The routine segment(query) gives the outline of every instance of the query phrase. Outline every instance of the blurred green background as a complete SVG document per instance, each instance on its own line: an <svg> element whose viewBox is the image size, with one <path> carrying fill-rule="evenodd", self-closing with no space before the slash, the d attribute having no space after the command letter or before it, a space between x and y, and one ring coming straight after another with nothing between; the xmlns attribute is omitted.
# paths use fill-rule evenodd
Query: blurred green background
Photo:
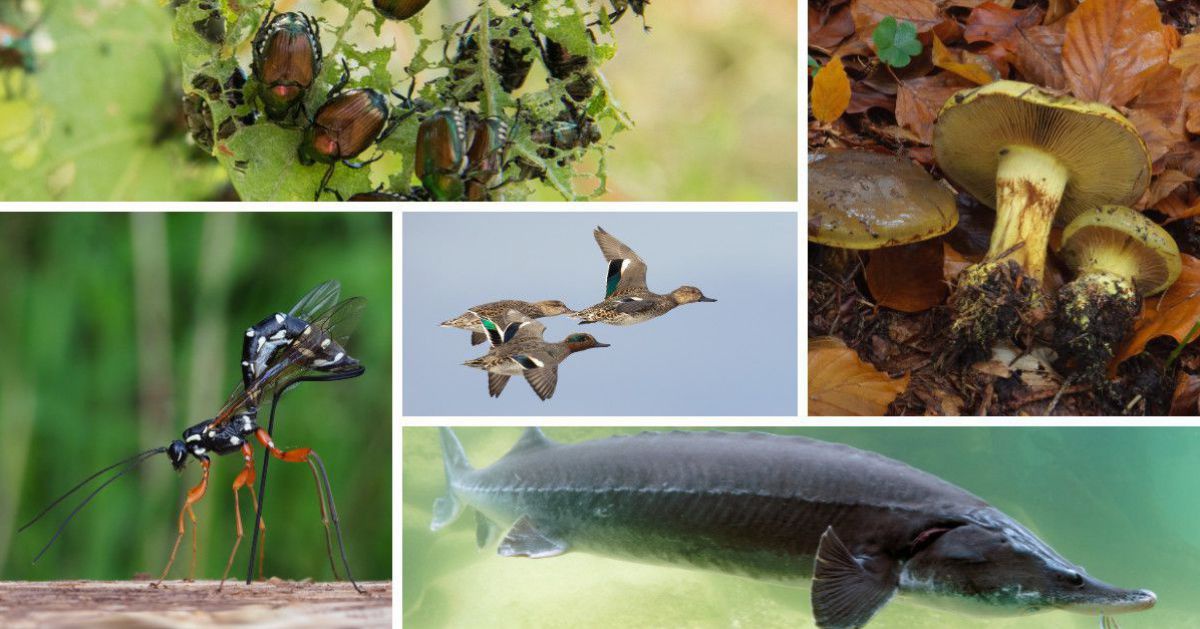
<svg viewBox="0 0 1200 629"><path fill-rule="evenodd" d="M185 492L200 480L199 466L193 459L179 476L164 455L154 457L104 490L81 512L36 566L30 561L84 494L74 496L29 530L17 535L16 529L62 493L93 472L139 451L167 444L189 426L214 415L240 380L239 363L244 330L274 312L289 310L311 287L330 278L342 282L342 297L364 296L368 305L347 349L368 367L364 376L346 381L305 383L285 394L276 420L275 441L283 448L309 446L321 455L329 473L354 575L361 580L391 579L391 216L363 213L9 214L0 214L0 469L0 580L128 579L141 572L159 576L175 538L175 520ZM264 516L267 526L265 575L291 579L332 580L309 466L272 462ZM219 578L235 538L231 482L241 468L240 456L214 457L208 494L197 506L200 537L197 577ZM190 539L184 541L170 578L185 578L190 560ZM249 542L249 526L231 575L244 579ZM247 492L242 492L243 521L254 519ZM261 464L263 450L255 444L256 466Z"/></svg>
<svg viewBox="0 0 1200 629"><path fill-rule="evenodd" d="M15 69L0 70L0 186L0 200L195 200L219 198L226 192L226 176L215 160L187 145L179 118L178 59L171 38L171 12L157 0L19 0L0 3L0 21L23 30L45 12L45 22L33 32L37 70L32 76ZM792 1L664 0L648 6L647 19L654 32L643 33L640 19L628 14L617 26L618 54L601 70L638 126L614 137L608 159L609 200L795 200L797 192L797 3ZM469 14L477 0L435 0L422 12L426 33ZM410 24L388 23L380 39L399 50L389 67L398 78L417 43ZM341 9L312 0L277 0L277 8L334 16ZM526 86L543 87L545 72L537 63ZM542 200L562 200L548 188L533 197ZM235 52L247 68L250 53L246 45Z"/></svg>

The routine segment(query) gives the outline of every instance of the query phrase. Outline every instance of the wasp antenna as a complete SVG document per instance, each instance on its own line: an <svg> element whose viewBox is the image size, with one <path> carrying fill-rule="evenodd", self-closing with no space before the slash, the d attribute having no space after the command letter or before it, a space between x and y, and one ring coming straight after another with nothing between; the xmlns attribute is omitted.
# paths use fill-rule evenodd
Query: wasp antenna
<svg viewBox="0 0 1200 629"><path fill-rule="evenodd" d="M365 590L357 584L352 575L346 553L341 531L339 519L337 513L326 470L320 458L315 452L311 452L309 456L315 462L320 474L325 495L325 501L328 507L330 518L333 524L344 569L348 580L359 593L366 594Z"/></svg>
<svg viewBox="0 0 1200 629"><path fill-rule="evenodd" d="M124 465L129 462L142 457L146 457L167 451L165 447L161 447L142 452L115 463L96 472L79 483L74 487L51 503L18 530L18 533L23 531L35 523L60 503L82 487L101 475L117 467Z"/></svg>
<svg viewBox="0 0 1200 629"><path fill-rule="evenodd" d="M88 495L62 522L56 530L53 536L34 558L32 563L36 564L58 538L72 518L90 502L100 491L147 459L154 455L166 452L167 447L161 447L140 453L123 461L125 467L103 483ZM89 480L99 474L121 464L119 463L99 472L88 479ZM71 490L68 495L87 482L85 481ZM67 496L63 496L56 503ZM34 521L42 516L40 514Z"/></svg>

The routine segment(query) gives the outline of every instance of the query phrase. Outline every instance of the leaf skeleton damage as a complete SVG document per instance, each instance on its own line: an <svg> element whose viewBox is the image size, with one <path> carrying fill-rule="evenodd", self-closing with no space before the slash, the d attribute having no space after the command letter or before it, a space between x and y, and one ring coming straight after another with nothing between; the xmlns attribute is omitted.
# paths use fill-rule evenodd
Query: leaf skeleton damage
<svg viewBox="0 0 1200 629"><path fill-rule="evenodd" d="M646 0L596 0L566 4L552 0L508 0L481 4L466 20L443 26L438 39L425 39L420 15L428 0L376 0L372 3L328 0L306 4L313 12L276 12L274 4L220 0L175 0L176 32L185 78L185 109L193 141L227 166L233 185L245 200L291 198L306 181L316 181L310 166L324 166L319 182L310 191L314 199L475 201L526 198L538 180L568 200L593 198L606 192L604 138L633 124L613 99L598 66L615 54L612 26L628 11L645 19ZM418 38L412 58L404 65L405 80L395 80L386 69L397 45L363 51L354 44L370 37L348 32L360 13L369 17L377 40L389 20L408 20ZM230 101L220 87L243 73L235 52L248 41L251 71L244 83L245 99ZM524 85L535 60L541 60L547 76L544 90ZM339 5L349 11L340 27L321 16L325 5ZM593 190L576 191L581 177L595 181ZM352 170L337 176L338 162Z"/></svg>

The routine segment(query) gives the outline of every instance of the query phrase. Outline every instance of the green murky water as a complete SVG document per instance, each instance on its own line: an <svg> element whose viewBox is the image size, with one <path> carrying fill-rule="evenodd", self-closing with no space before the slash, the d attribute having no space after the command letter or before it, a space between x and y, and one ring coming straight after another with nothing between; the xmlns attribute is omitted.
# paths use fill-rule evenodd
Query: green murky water
<svg viewBox="0 0 1200 629"><path fill-rule="evenodd" d="M1092 575L1119 586L1152 589L1160 603L1150 611L1116 617L1124 628L1200 627L1200 428L838 428L834 429L770 429L778 433L799 434L873 450L906 462L967 488L1026 525L1066 558L1086 568ZM442 494L444 480L436 428L408 428L403 431L403 619L406 628L475 627L662 627L729 628L813 627L806 590L713 573L645 565L581 554L538 560L497 557L492 549L476 550L473 517L464 517L438 534L428 531L433 500ZM1098 628L1099 618L1058 612L1015 618L979 618L926 608L897 598L868 625L871 629L923 627ZM516 428L457 428L473 465L484 467L503 455L521 433ZM641 430L609 428L547 428L549 437L566 443Z"/></svg>

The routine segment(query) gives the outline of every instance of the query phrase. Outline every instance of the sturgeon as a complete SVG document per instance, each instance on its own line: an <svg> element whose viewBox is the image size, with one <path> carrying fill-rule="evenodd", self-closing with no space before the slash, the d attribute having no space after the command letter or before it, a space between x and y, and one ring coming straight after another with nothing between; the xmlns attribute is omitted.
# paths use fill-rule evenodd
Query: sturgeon
<svg viewBox="0 0 1200 629"><path fill-rule="evenodd" d="M567 444L552 442L537 428L529 428L509 452L488 468L473 470L455 433L440 429L448 493L435 501L432 530L446 528L468 507L476 510L478 546L490 546L506 530L497 547L499 556L546 558L577 551L645 563L690 567L791 584L811 583L811 603L818 628L861 628L898 593L925 603L970 613L1021 614L1053 609L1105 615L1152 608L1157 599L1151 591L1122 589L1097 580L1055 552L1028 529L978 497L946 481L892 459L851 447L802 437L743 432L652 432Z"/></svg>

